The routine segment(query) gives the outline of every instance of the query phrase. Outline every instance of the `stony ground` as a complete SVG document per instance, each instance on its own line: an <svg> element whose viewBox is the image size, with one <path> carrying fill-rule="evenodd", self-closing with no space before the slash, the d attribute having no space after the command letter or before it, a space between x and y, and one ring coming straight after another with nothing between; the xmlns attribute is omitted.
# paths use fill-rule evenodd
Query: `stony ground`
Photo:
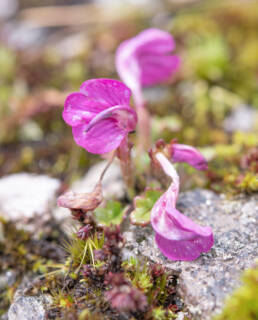
<svg viewBox="0 0 258 320"><path fill-rule="evenodd" d="M186 215L203 225L210 225L213 229L215 237L215 245L209 253L203 255L194 262L172 262L163 257L155 245L153 230L149 227L136 227L124 222L124 233L126 244L123 253L124 259L134 255L144 256L152 261L160 263L170 270L179 277L177 289L179 295L185 304L187 310L193 319L210 319L212 315L218 312L222 309L225 298L240 284L240 276L243 270L254 265L254 261L257 256L257 232L258 196L239 196L227 199L225 195L218 195L208 190L196 189L181 194L179 199L178 206ZM8 217L9 207L9 201L13 208L19 209L19 204L24 204L30 196L40 203L40 213L38 210L30 211L30 217L24 216L29 223L30 229L36 226L35 221L39 221L39 217L46 212L58 212L55 206L55 202L58 182L46 177L22 174L0 179L0 188L4 188L4 185L13 183L16 187L9 188L0 202L1 211ZM8 320L37 320L44 319L45 313L50 301L48 296L30 296L23 294L31 285L31 280L25 277L22 284L14 295L14 299L8 313ZM84 179L77 183L77 190L87 189L92 182L94 167ZM0 284L5 287L6 283L11 284L13 276L11 271L1 275ZM54 183L52 190L47 196L41 192L41 198L37 191L44 190L44 185L48 181L50 186ZM65 229L66 233L71 222L68 215L63 211L66 220ZM21 221L21 209L18 218L13 214L9 215L9 219ZM109 189L111 175L107 175L104 184ZM118 173L116 180L117 187L123 190ZM19 183L21 179L26 182L26 189ZM32 188L37 180L37 188ZM48 219L53 219L52 215L48 215ZM58 211L59 220L62 212ZM0 234L0 242L4 235ZM95 169L102 165L98 164ZM112 171L116 170L115 165ZM15 192L16 197L12 197Z"/></svg>

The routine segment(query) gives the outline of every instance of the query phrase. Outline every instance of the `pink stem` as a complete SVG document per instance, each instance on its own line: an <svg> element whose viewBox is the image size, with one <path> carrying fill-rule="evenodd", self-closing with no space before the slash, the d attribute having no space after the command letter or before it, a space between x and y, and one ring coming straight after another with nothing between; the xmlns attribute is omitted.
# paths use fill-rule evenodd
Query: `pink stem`
<svg viewBox="0 0 258 320"><path fill-rule="evenodd" d="M134 187L135 181L133 171L133 165L131 159L131 151L132 145L129 143L127 135L122 142L117 150L117 157L119 158L120 162L120 167L122 172L123 178L127 186L128 190L128 195L133 198L134 191Z"/></svg>
<svg viewBox="0 0 258 320"><path fill-rule="evenodd" d="M151 146L151 127L150 123L151 121L150 114L145 106L140 106L142 107L137 108L138 121L139 139L140 143L140 147L141 151L147 151Z"/></svg>

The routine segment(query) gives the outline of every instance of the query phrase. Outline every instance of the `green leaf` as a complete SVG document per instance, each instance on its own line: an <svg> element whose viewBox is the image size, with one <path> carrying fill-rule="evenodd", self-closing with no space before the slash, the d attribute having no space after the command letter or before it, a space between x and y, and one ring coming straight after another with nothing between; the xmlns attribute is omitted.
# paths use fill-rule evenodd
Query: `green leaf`
<svg viewBox="0 0 258 320"><path fill-rule="evenodd" d="M108 226L112 225L110 224L116 225L120 224L122 222L123 218L123 209L120 202L114 201L108 201L106 207L104 208L96 208L94 211L94 215L98 223Z"/></svg>
<svg viewBox="0 0 258 320"><path fill-rule="evenodd" d="M135 209L131 212L130 219L132 224L137 225L143 226L147 225L150 221L150 216L151 210L155 203L159 198L161 196L162 192L161 190L153 189L147 189L143 195L141 196L135 197L134 201L134 205Z"/></svg>

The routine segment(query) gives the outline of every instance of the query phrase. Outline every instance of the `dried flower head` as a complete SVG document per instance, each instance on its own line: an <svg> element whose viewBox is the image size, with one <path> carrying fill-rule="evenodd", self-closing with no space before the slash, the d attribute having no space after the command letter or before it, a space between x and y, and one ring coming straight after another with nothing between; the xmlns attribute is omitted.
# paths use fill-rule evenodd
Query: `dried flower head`
<svg viewBox="0 0 258 320"><path fill-rule="evenodd" d="M59 197L57 202L58 206L68 208L72 210L81 210L84 212L91 211L98 207L100 203L101 203L103 199L102 188L101 183L98 183L92 192L88 193L74 193L71 191L65 193Z"/></svg>

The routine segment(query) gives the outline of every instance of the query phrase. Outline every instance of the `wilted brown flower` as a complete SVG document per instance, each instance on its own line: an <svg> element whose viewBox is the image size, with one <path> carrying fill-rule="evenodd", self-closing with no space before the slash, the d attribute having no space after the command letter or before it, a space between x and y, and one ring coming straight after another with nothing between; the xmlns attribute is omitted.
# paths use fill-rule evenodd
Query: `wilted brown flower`
<svg viewBox="0 0 258 320"><path fill-rule="evenodd" d="M57 202L60 207L63 207L68 208L72 210L81 210L85 212L90 211L92 211L99 206L103 199L102 188L101 183L98 183L94 189L91 193L76 193L69 191L59 197Z"/></svg>

